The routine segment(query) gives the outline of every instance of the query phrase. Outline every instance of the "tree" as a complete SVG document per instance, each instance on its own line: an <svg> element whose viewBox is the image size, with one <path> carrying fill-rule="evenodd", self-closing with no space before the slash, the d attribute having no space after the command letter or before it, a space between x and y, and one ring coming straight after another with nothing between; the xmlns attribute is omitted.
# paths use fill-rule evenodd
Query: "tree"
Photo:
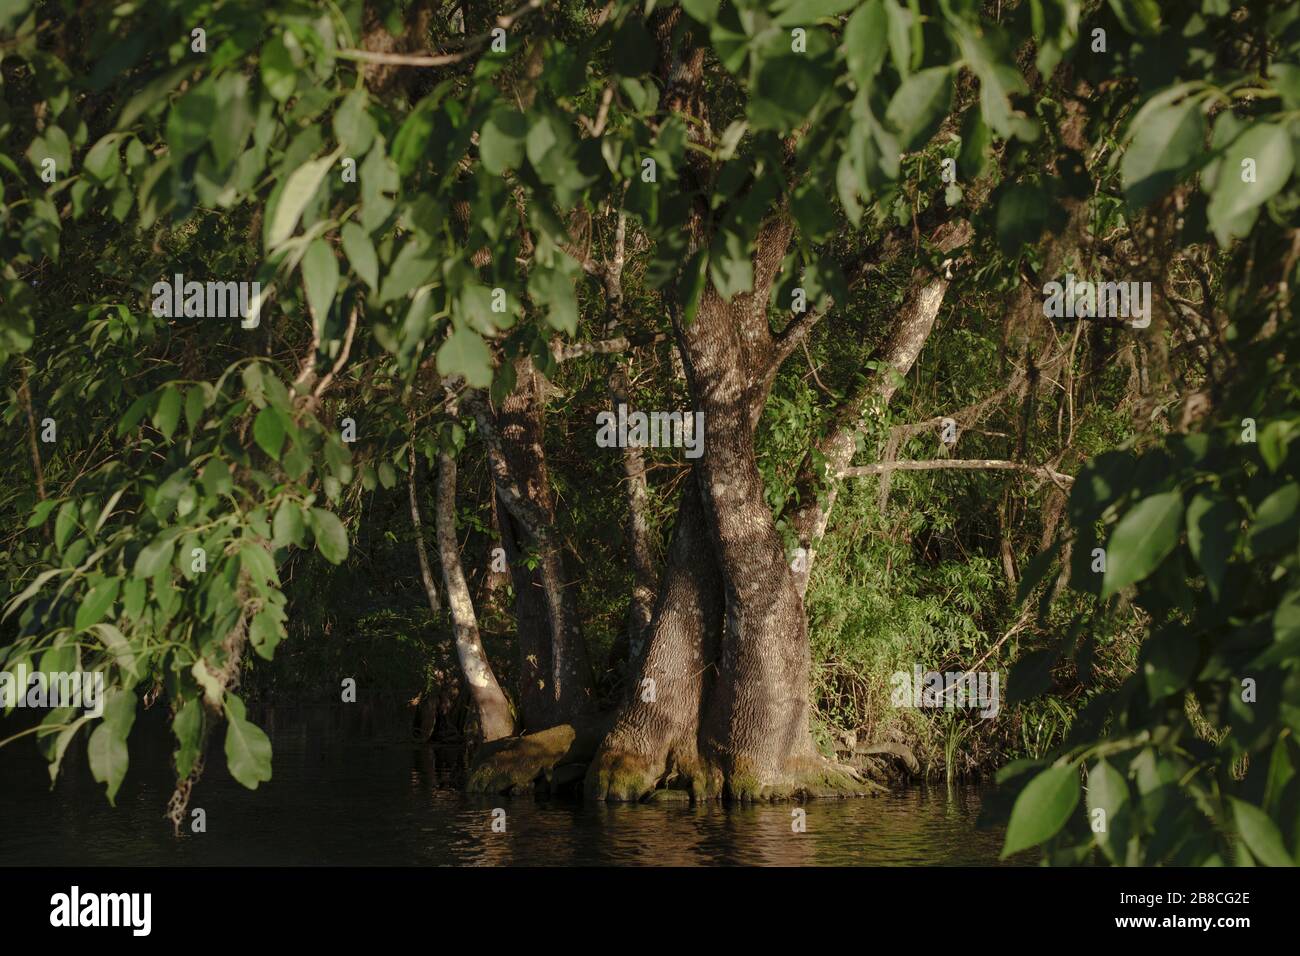
<svg viewBox="0 0 1300 956"><path fill-rule="evenodd" d="M1008 851L1048 842L1052 860L1203 861L1226 853L1198 812L1237 832L1255 859L1295 857L1289 601L1292 552L1291 392L1262 393L1263 374L1289 379L1298 14L1252 2L1167 13L1146 2L904 3L893 0L407 6L354 1L324 7L154 4L146 12L17 2L0 11L0 156L5 264L0 280L0 362L14 377L5 412L32 460L6 466L4 508L23 528L8 539L5 668L103 671L111 703L98 725L64 707L32 729L56 772L72 738L87 728L91 769L115 796L138 698L165 695L177 741L177 821L219 728L232 774L249 788L270 777L270 746L236 692L253 656L269 663L294 623L286 579L311 556L341 564L364 532L364 496L406 475L425 592L441 614L419 522L418 458L437 468L436 537L455 648L484 739L469 786L491 791L584 777L593 798L638 801L667 788L738 801L874 791L871 775L836 761L817 715L817 658L808 610L837 506L858 480L877 481L882 514L896 475L948 475L996 497L996 551L1008 591L1037 595L981 661L1025 628L1011 702L1025 708L1069 666L1089 704L1058 752L1006 769L1009 783L1037 769L1012 813ZM628 589L613 665L599 659L582 606L582 555L568 539L554 428L595 430L556 382L588 380L615 406L637 400L702 414L702 449L660 486L642 447L617 451L620 494L583 502L626 527ZM457 464L468 500L491 499L514 590L514 663L487 660L457 539ZM1087 662L1117 629L1141 630L1141 680L1093 680ZM1082 766L1111 816L1142 803L1123 845L1076 814ZM1270 708L1222 711L1243 665L1272 693ZM1106 367L1124 363L1131 428L1106 421ZM892 283L891 322L865 329L853 314L865 295ZM937 408L920 408L918 379L949 363L961 371ZM954 292L1002 325L997 339L943 313ZM943 457L994 416L1003 424L983 454ZM1171 798L1186 840L1163 844L1159 808ZM899 450L947 433L939 457L897 460ZM1245 454L1225 451L1246 417L1261 429ZM1254 630L1270 628L1275 645L1239 657ZM1240 768L1269 744L1271 776ZM657 510L673 515L660 569ZM1042 553L1020 568L1031 535ZM796 377L815 398L790 399Z"/></svg>

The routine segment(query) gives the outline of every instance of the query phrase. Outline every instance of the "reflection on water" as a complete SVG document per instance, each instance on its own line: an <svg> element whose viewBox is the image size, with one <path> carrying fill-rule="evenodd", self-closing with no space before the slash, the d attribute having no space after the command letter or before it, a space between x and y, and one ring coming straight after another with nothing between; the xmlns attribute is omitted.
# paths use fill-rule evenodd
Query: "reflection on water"
<svg viewBox="0 0 1300 956"><path fill-rule="evenodd" d="M1001 833L975 829L979 790L913 789L870 800L822 801L807 804L807 832L792 834L790 805L731 808L683 805L596 805L532 797L473 797L457 791L451 773L436 764L434 750L343 732L335 719L266 720L274 743L274 779L254 792L246 791L215 765L197 788L191 806L206 811L207 832L175 840L161 814L172 788L167 761L171 743L161 714L141 714L141 739L131 741L131 768L113 809L90 774L83 752L68 754L58 786L48 791L44 763L28 741L0 749L0 858L6 865L286 865L290 864L653 865L986 865L996 863ZM507 832L492 832L492 809L505 808Z"/></svg>

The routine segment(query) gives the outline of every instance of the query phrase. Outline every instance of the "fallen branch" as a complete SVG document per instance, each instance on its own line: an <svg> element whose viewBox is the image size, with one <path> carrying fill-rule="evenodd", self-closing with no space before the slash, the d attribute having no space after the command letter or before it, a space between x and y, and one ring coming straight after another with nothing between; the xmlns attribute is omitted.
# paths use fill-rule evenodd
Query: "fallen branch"
<svg viewBox="0 0 1300 956"><path fill-rule="evenodd" d="M942 459L938 460L899 460L846 468L839 472L838 478L864 477L884 474L895 471L963 470L1010 470L1039 475L1056 483L1072 483L1075 477L1058 472L1046 465L1035 465L1007 460L987 459Z"/></svg>

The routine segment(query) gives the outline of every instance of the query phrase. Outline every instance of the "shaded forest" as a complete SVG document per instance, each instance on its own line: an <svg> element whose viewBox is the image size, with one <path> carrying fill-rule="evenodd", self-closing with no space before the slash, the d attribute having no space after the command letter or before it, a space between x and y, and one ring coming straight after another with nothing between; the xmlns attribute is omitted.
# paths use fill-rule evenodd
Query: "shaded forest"
<svg viewBox="0 0 1300 956"><path fill-rule="evenodd" d="M36 716L7 699L0 743L42 748L54 780L64 759L86 760L112 801L129 767L127 743L139 708L166 708L175 737L176 790L167 811L178 830L210 760L252 789L272 777L273 755L253 705L288 701L400 711L419 740L466 744L466 787L487 792L563 791L594 800L776 800L868 796L921 779L996 778L1008 854L1037 846L1049 863L1293 865L1299 857L1300 423L1295 375L1300 129L1300 6L1261 2L883 0L228 3L100 4L0 2L0 400L11 453L0 466L0 674L95 672L106 686L101 716L63 705Z"/></svg>

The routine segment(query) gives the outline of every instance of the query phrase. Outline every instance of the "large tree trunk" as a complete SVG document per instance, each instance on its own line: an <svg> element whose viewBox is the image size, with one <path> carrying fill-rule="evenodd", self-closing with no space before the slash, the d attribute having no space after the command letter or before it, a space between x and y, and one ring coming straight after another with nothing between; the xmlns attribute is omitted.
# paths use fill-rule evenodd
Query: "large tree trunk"
<svg viewBox="0 0 1300 956"><path fill-rule="evenodd" d="M700 795L707 787L698 751L698 732L703 708L712 680L711 672L724 609L722 582L711 545L695 470L683 485L672 542L648 633L647 648L629 688L630 694L591 766L587 778L587 793L600 799L635 801L676 775Z"/></svg>
<svg viewBox="0 0 1300 956"><path fill-rule="evenodd" d="M462 568L455 529L456 461L445 451L440 454L436 504L436 521L437 541L449 607L454 629L457 656L477 712L483 740L490 741L513 735L514 727L509 705L485 655L478 630L475 612Z"/></svg>
<svg viewBox="0 0 1300 956"><path fill-rule="evenodd" d="M745 360L758 351L746 338L745 303L726 303L710 288L705 291L694 322L677 328L692 398L705 419L705 450L700 462L700 491L724 585L726 605L718 678L701 732L701 745L714 773L710 789L737 800L786 795L797 788L816 757L810 734L808 701L810 657L803 603L785 557L783 543L765 499L763 481L757 467L751 418L751 386L766 371ZM759 255L775 253L778 263L785 250L760 247Z"/></svg>

